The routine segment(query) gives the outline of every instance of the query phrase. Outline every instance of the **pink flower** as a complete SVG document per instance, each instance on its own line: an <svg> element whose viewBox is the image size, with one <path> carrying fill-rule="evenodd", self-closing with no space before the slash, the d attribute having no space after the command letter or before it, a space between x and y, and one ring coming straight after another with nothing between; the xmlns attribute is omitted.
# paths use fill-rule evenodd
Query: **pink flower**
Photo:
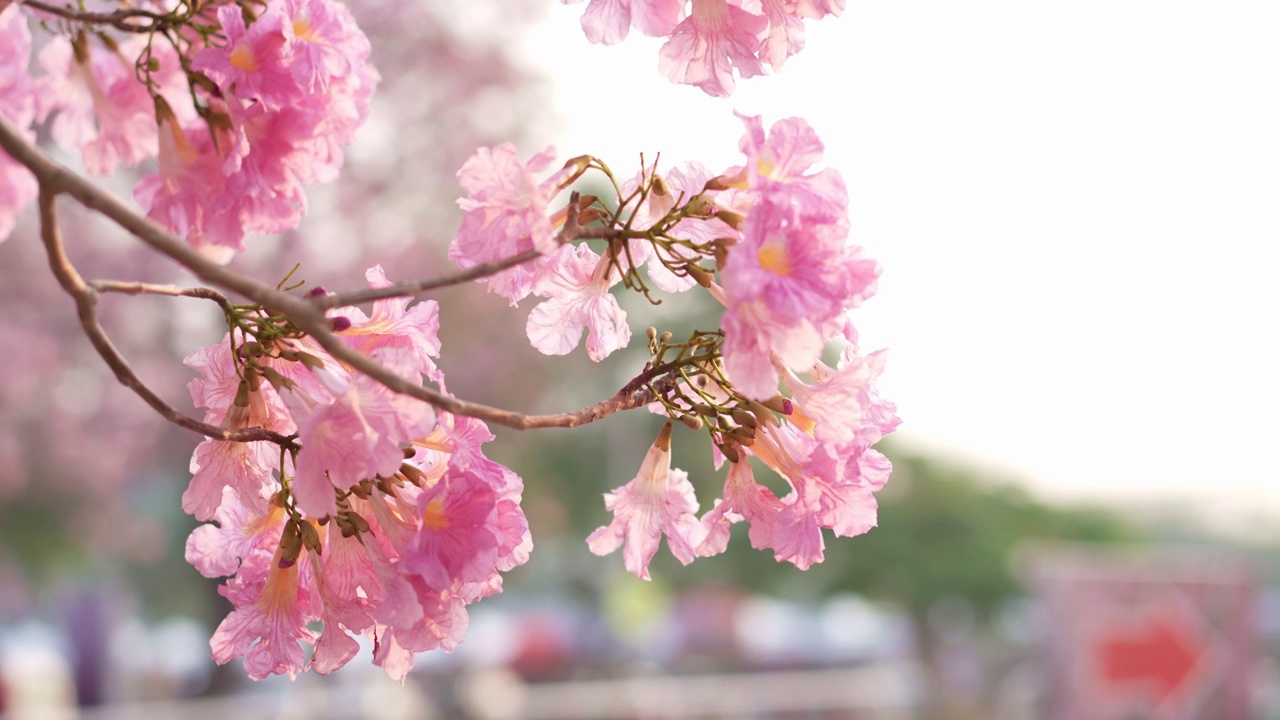
<svg viewBox="0 0 1280 720"><path fill-rule="evenodd" d="M721 324L726 334L724 357L729 378L748 396L760 400L776 392L775 362L793 371L804 371L818 361L824 342L844 332L847 312L874 294L880 266L847 243L847 199L842 181L834 171L808 172L821 156L822 144L804 120L788 119L774 124L767 138L758 117L742 117L748 129L740 144L748 160L742 179L757 198L743 222L741 240L731 248L720 276L726 312Z"/></svg>
<svg viewBox="0 0 1280 720"><path fill-rule="evenodd" d="M546 172L554 162L554 150L549 148L522 165L514 145L504 144L495 148L480 148L458 171L457 176L468 196L457 201L466 214L450 245L449 255L463 270L488 262L498 261L534 249L545 255L557 250L558 245L549 215L549 205L562 188L560 184L572 171L566 167L538 181L538 176ZM514 267L487 278L490 291L506 296L513 306L532 291L533 272L527 264Z"/></svg>
<svg viewBox="0 0 1280 720"><path fill-rule="evenodd" d="M458 583L483 582L497 571L499 540L492 523L497 499L492 487L480 476L470 471L446 473L442 479L419 496L416 505L421 521L420 529L404 550L404 566L433 589L451 589Z"/></svg>
<svg viewBox="0 0 1280 720"><path fill-rule="evenodd" d="M692 14L674 29L669 40L660 50L660 70L671 82L695 85L712 96L727 97L735 89L734 68L744 78L763 74L764 70L757 57L761 44L760 36L768 27L768 20L763 16L752 14L726 0L693 0Z"/></svg>
<svg viewBox="0 0 1280 720"><path fill-rule="evenodd" d="M530 312L526 330L533 347L547 355L564 355L575 349L586 329L588 357L597 362L628 343L631 335L624 312L608 289L619 280L607 258L596 255L585 243L560 251L551 257L536 285L536 293L550 297Z"/></svg>
<svg viewBox="0 0 1280 720"><path fill-rule="evenodd" d="M67 151L82 152L86 168L91 174L100 176L112 174L119 164L133 166L157 153L157 127L153 101L145 86L136 80L134 61L147 42L142 38L132 38L113 51L85 41L81 51L85 57L78 57L70 41L62 37L55 37L41 51L39 61L47 76L43 78L39 111L41 120L56 112L51 129L55 141Z"/></svg>
<svg viewBox="0 0 1280 720"><path fill-rule="evenodd" d="M434 409L423 401L396 393L367 376L360 375L352 379L331 379L330 390L335 395L330 403L290 392L285 395L298 424L299 441L302 447L297 456L293 490L299 508L310 517L320 518L337 513L333 489L345 490L366 479L396 474L404 458L402 446L417 438L426 436L435 424ZM402 376L412 376L417 365L408 353L393 349L383 349L372 354L374 358Z"/></svg>
<svg viewBox="0 0 1280 720"><path fill-rule="evenodd" d="M247 28L242 7L233 4L218 8L217 16L227 43L221 47L207 47L196 53L191 61L191 66L215 81L224 95L237 97L244 101L256 100L271 110L282 108L303 97L304 91L289 66L282 9L278 3L271 3L263 14Z"/></svg>
<svg viewBox="0 0 1280 720"><path fill-rule="evenodd" d="M238 210L214 212L208 207L209 199L221 196L226 185L226 179L221 170L222 160L210 137L210 131L206 128L187 130L180 126L171 112L161 114L159 125L159 172L142 178L134 188L134 198L151 219L166 227L217 262L227 263L235 253L243 250L244 227Z"/></svg>
<svg viewBox="0 0 1280 720"><path fill-rule="evenodd" d="M697 503L692 486L685 472L670 467L670 446L671 424L667 423L646 455L637 476L625 485L605 494L605 507L614 513L613 521L607 526L598 528L587 539L588 547L594 554L604 556L624 546L624 564L627 570L644 580L649 580L648 565L655 554L661 537L665 534L672 554L686 566L695 558L695 551L705 540L707 531L696 517Z"/></svg>
<svg viewBox="0 0 1280 720"><path fill-rule="evenodd" d="M809 372L819 381L813 385L805 384L794 372L783 373L783 380L798 408L791 418L802 429L812 428L811 434L819 441L844 444L856 441L863 447L869 447L896 428L898 422L893 404L880 399L874 385L885 365L885 350L878 351L863 358L851 349L834 370L819 363Z"/></svg>
<svg viewBox="0 0 1280 720"><path fill-rule="evenodd" d="M213 424L223 423L228 410L232 407L241 388L241 379L234 364L230 350L231 336L225 334L220 342L200 349L184 358L183 363L198 372L200 376L187 383L194 406L206 408L204 421ZM294 433L295 427L292 418L273 387L267 383L261 383L251 395L255 400L260 399L266 414L265 419L255 414L252 421L261 422L261 426L286 434ZM286 375L296 374L289 366L297 364L282 361L274 368ZM243 342L243 338L237 332L237 342ZM259 406L253 405L256 414Z"/></svg>
<svg viewBox="0 0 1280 720"><path fill-rule="evenodd" d="M836 223L847 223L848 197L843 181L838 172L831 168L809 172L822 158L824 147L814 130L801 118L788 118L774 122L766 135L760 116L738 115L747 127L738 145L746 156L747 188L760 192L785 191L788 202L795 204L802 214Z"/></svg>
<svg viewBox="0 0 1280 720"><path fill-rule="evenodd" d="M31 49L31 38L26 19L16 2L0 11L0 114L21 132L27 133L29 139L34 140L34 136L26 130L35 118L35 84L28 72ZM35 180L28 170L0 150L0 242L6 239L12 231L18 215L26 205L35 199L39 189Z"/></svg>
<svg viewBox="0 0 1280 720"><path fill-rule="evenodd" d="M312 93L326 91L333 79L349 75L365 61L371 51L368 39L358 28L348 9L343 5L325 0L284 0L284 11L286 22L284 28L287 39L292 71L302 86Z"/></svg>
<svg viewBox="0 0 1280 720"><path fill-rule="evenodd" d="M275 445L265 442L226 442L207 439L197 447L190 464L193 477L182 498L183 510L200 520L211 520L222 499L222 489L227 486L234 490L242 503L259 513L265 510L266 498L274 489L273 470L279 466L280 459L279 450ZM233 405L225 416L223 427L229 428L262 427L267 419L265 408L254 410L254 406L262 406L261 397L246 407Z"/></svg>
<svg viewBox="0 0 1280 720"><path fill-rule="evenodd" d="M352 321L351 327L337 333L362 353L369 354L380 348L397 348L407 351L417 362L417 372L437 377L438 371L432 358L439 357L441 348L437 335L439 328L439 306L435 300L424 300L409 308L410 297L382 299L374 302L371 317L356 308L342 309L342 315ZM366 271L366 279L372 289L387 287L392 284L386 277L380 264Z"/></svg>
<svg viewBox="0 0 1280 720"><path fill-rule="evenodd" d="M771 311L761 299L733 305L727 309L720 322L725 335L722 352L726 373L736 389L747 397L758 400L767 399L777 393L778 381L775 359L790 368L807 368L820 358L825 337L821 329L807 319L791 319Z"/></svg>
<svg viewBox="0 0 1280 720"><path fill-rule="evenodd" d="M716 555L725 551L729 538L731 524L745 520L750 523L749 538L754 548L763 549L772 546L774 525L784 505L770 489L757 483L749 460L745 459L730 465L724 488L724 497L716 502L711 510L704 515L701 521L707 532L706 540L697 548L697 554L704 557Z"/></svg>
<svg viewBox="0 0 1280 720"><path fill-rule="evenodd" d="M237 607L218 627L211 640L214 661L224 664L234 658L243 657L246 672L252 679L262 679L273 674L287 674L292 678L304 669L305 655L300 642L315 643L318 634L307 628L307 622L314 617L312 593L300 580L300 568L308 567L306 563L295 563L283 568L275 560L261 580L243 580L237 577L218 589Z"/></svg>
<svg viewBox="0 0 1280 720"><path fill-rule="evenodd" d="M786 59L803 49L805 42L805 31L802 19L821 19L827 15L839 15L844 11L845 0L762 0L762 8L771 25L762 52L762 59L775 70L781 69Z"/></svg>
<svg viewBox="0 0 1280 720"><path fill-rule="evenodd" d="M229 105L235 144L227 151L220 170L227 179L221 195L208 201L214 212L238 213L246 232L276 233L295 228L306 211L306 199L302 184L312 177L313 147L318 124L323 120L322 109L303 102L274 111L259 103L245 104L234 102Z"/></svg>
<svg viewBox="0 0 1280 720"><path fill-rule="evenodd" d="M685 0L591 0L581 19L582 28L590 42L611 45L621 42L627 35L632 24L648 36L664 36L669 34L684 15ZM567 3L581 0L561 0Z"/></svg>
<svg viewBox="0 0 1280 720"><path fill-rule="evenodd" d="M235 575L243 564L249 572L267 567L277 547L286 517L282 507L269 505L264 512L255 512L241 503L232 487L224 487L222 491L223 499L213 518L219 525L205 524L192 531L185 545L185 559L204 576L211 578Z"/></svg>

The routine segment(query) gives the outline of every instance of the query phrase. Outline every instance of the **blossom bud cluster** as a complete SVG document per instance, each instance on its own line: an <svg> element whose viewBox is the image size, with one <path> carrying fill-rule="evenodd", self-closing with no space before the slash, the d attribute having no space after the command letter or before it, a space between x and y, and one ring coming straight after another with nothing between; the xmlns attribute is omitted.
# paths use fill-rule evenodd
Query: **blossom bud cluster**
<svg viewBox="0 0 1280 720"><path fill-rule="evenodd" d="M459 202L467 213L451 247L451 255L463 268L533 249L545 253L535 261L488 277L489 289L507 297L513 305L531 294L546 298L528 315L527 334L533 346L546 354L571 353L586 332L587 354L595 361L626 345L631 336L625 313L610 289L620 283L649 295L649 284L672 294L702 287L725 307L719 330L674 345L669 333L650 332L650 372L666 371L679 382L655 393L655 410L710 434L720 460L730 462L723 495L702 517L687 475L670 467L670 424L666 426L633 480L605 496L614 521L592 534L588 546L601 555L623 546L626 567L643 579L662 535L681 562L725 551L731 523L748 520L752 544L804 569L823 558L823 527L842 537L860 534L875 526L875 493L886 482L891 466L872 446L899 425L893 404L879 398L874 383L884 366L884 351L861 355L849 313L875 292L880 266L848 241L848 199L842 179L834 169L816 169L824 149L812 127L798 117L779 121L766 133L759 117L744 117L743 164L714 175L699 163L685 163L661 175L647 169L621 187L613 210L603 202L582 213L581 203L552 213L556 196L583 166L610 174L603 162L578 158L550 174L550 149L522 167L510 145L477 153L458 174L471 196ZM569 215L598 222L590 236L608 241L601 254L582 244L546 242L551 231ZM785 480L790 491L780 496L755 480L750 458L756 457ZM823 363L823 351L830 341L844 342L844 352L835 367Z"/></svg>
<svg viewBox="0 0 1280 720"><path fill-rule="evenodd" d="M249 233L279 233L296 227L306 209L305 186L335 179L342 164L342 150L365 120L378 75L366 61L371 47L345 7L331 0L275 0L235 3L218 1L200 4L193 16L166 15L165 32L137 33L118 40L102 31L55 35L38 53L39 78L30 75L31 47L27 15L41 16L12 3L0 16L0 114L23 129L48 120L53 140L70 153L79 153L89 173L100 177L158 156L159 170L139 180L133 195L147 215L220 262L229 260ZM13 218L34 196L34 179L4 156L0 160L0 241L10 232Z"/></svg>
<svg viewBox="0 0 1280 720"><path fill-rule="evenodd" d="M480 420L436 412L424 402L394 393L366 376L350 372L308 337L270 332L245 319L229 337L186 358L201 376L190 384L194 403L206 409L205 420L229 429L258 427L295 438L291 446L206 440L195 450L182 508L199 519L217 522L195 529L187 544L187 559L206 577L233 576L219 589L236 607L212 636L213 656L220 664L241 657L250 677L298 673L306 667L325 674L344 665L359 649L353 633L372 639L375 659L394 678L403 679L418 652L457 647L467 628L465 605L502 590L500 573L525 562L532 544L520 504L523 482L514 472L486 458L480 446L493 438ZM337 337L407 378L444 381L432 358L439 356L437 304L427 300L410 307L403 299L377 301L370 316L352 308L333 313ZM380 267L366 274L374 288L388 285ZM300 642L314 646L309 659Z"/></svg>
<svg viewBox="0 0 1280 720"><path fill-rule="evenodd" d="M659 53L660 70L671 82L697 86L710 95L726 98L735 88L735 74L747 78L763 74L766 65L778 71L790 56L803 49L805 41L804 20L842 14L845 0L591 0L580 22L590 42L612 45L624 40L632 26L649 36L669 38ZM561 0L567 4L582 0Z"/></svg>

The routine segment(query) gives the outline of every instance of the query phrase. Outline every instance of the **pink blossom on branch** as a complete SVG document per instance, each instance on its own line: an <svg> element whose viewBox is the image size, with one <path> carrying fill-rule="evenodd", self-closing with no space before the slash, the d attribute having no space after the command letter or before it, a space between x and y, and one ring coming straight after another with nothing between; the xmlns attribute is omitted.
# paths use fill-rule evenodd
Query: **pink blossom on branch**
<svg viewBox="0 0 1280 720"><path fill-rule="evenodd" d="M135 79L135 60L147 43L142 37L133 38L113 49L108 49L81 39L74 42L57 36L42 49L38 62L46 74L42 79L39 113L42 120L54 114L51 130L54 140L65 150L82 153L86 168L91 175L102 176L114 173L118 165L133 166L155 155L157 150L157 131L153 101L146 88Z"/></svg>
<svg viewBox="0 0 1280 720"><path fill-rule="evenodd" d="M714 96L729 96L735 88L735 73L744 78L764 74L764 65L778 71L788 58L803 49L805 40L804 20L840 14L845 6L842 0L629 0L591 0L580 22L589 41L611 45L624 40L632 24L650 36L668 36L669 40L660 51L660 70L671 82L693 85Z"/></svg>
<svg viewBox="0 0 1280 720"><path fill-rule="evenodd" d="M659 51L659 70L672 82L697 86L710 95L727 98L735 88L734 70L742 77L747 78L763 74L764 70L757 56L761 48L760 36L769 23L765 17L752 14L725 0L694 0L692 13L674 29L669 40Z"/></svg>
<svg viewBox="0 0 1280 720"><path fill-rule="evenodd" d="M550 215L550 204L563 188L562 183L576 171L571 165L546 175L554 162L554 149L549 147L522 165L515 146L508 143L492 148L479 148L457 173L457 178L468 196L457 201L465 215L449 247L449 257L465 269L489 262L499 261L532 250L548 255L558 248ZM485 278L490 291L507 297L513 306L531 293L537 268L525 264L511 268Z"/></svg>
<svg viewBox="0 0 1280 720"><path fill-rule="evenodd" d="M536 293L549 297L529 314L526 330L533 347L547 355L564 355L576 348L585 329L587 336L586 344L589 357L598 362L616 350L627 345L631 336L625 313L609 290L620 279L607 258L597 255L585 243L561 250L548 259L534 288Z"/></svg>
<svg viewBox="0 0 1280 720"><path fill-rule="evenodd" d="M628 34L632 25L648 36L667 36L684 16L686 0L590 0L581 20L583 30L590 42L611 45L621 42ZM561 0L566 4L579 2L582 0Z"/></svg>
<svg viewBox="0 0 1280 720"><path fill-rule="evenodd" d="M689 564L696 556L696 550L706 538L706 530L696 517L697 503L692 486L684 471L670 468L670 448L671 424L667 423L645 456L637 476L625 485L605 494L605 507L614 513L613 522L597 529L587 539L589 549L596 555L607 555L622 546L625 568L641 579L649 580L648 564L656 553L660 539L665 534L671 553L684 564Z"/></svg>

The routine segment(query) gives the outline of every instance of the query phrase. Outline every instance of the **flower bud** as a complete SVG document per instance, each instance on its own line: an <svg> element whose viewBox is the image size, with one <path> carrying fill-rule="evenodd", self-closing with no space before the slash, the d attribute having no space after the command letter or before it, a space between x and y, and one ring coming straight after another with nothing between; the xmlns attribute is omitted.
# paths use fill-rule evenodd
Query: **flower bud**
<svg viewBox="0 0 1280 720"><path fill-rule="evenodd" d="M370 532L370 526L366 519L358 513L354 512L349 512L347 517L357 532L364 533Z"/></svg>
<svg viewBox="0 0 1280 720"><path fill-rule="evenodd" d="M691 260L684 265L684 270L701 286L705 288L709 288L713 281L711 275L703 268Z"/></svg>
<svg viewBox="0 0 1280 720"><path fill-rule="evenodd" d="M780 422L774 412L760 403L753 400L748 400L747 405L750 410L757 420L766 424L776 427L780 426Z"/></svg>
<svg viewBox="0 0 1280 720"><path fill-rule="evenodd" d="M747 188L747 177L746 168L742 167L734 175L723 175L713 178L706 183L705 190L722 190L734 188Z"/></svg>
<svg viewBox="0 0 1280 720"><path fill-rule="evenodd" d="M702 418L696 415L684 414L679 417L680 421L686 425L686 426L695 431L702 429L703 425Z"/></svg>
<svg viewBox="0 0 1280 720"><path fill-rule="evenodd" d="M352 325L351 320L345 316L336 316L331 319L331 326L334 332L342 332L349 329Z"/></svg>
<svg viewBox="0 0 1280 720"><path fill-rule="evenodd" d="M741 426L753 429L757 428L758 422L756 416L747 410L740 407L736 407L730 412L731 416L736 423Z"/></svg>
<svg viewBox="0 0 1280 720"><path fill-rule="evenodd" d="M279 560L278 565L282 570L293 566L300 555L303 546L300 532L296 523L291 520L285 526L278 547Z"/></svg>
<svg viewBox="0 0 1280 720"><path fill-rule="evenodd" d="M740 229L746 218L744 214L722 208L718 208L715 214L715 217L736 230Z"/></svg>
<svg viewBox="0 0 1280 720"><path fill-rule="evenodd" d="M692 198L687 202L685 207L686 213L692 216L705 218L716 214L716 206L713 198L704 193L700 193Z"/></svg>
<svg viewBox="0 0 1280 720"><path fill-rule="evenodd" d="M236 407L243 408L248 407L250 390L249 383L242 379L239 384L237 390L233 403Z"/></svg>
<svg viewBox="0 0 1280 720"><path fill-rule="evenodd" d="M794 408L791 400L780 395L776 395L764 401L763 404L770 409L783 415L788 416L792 414Z"/></svg>
<svg viewBox="0 0 1280 720"><path fill-rule="evenodd" d="M318 357L309 353L303 352L297 352L297 359L309 370L314 371L325 368L325 362Z"/></svg>
<svg viewBox="0 0 1280 720"><path fill-rule="evenodd" d="M315 525L311 522L304 522L299 525L302 546L307 549L318 553L322 552L321 540Z"/></svg>
<svg viewBox="0 0 1280 720"><path fill-rule="evenodd" d="M278 391L291 389L297 385L290 379L282 375L277 371L269 367L264 367L262 370L263 377Z"/></svg>
<svg viewBox="0 0 1280 720"><path fill-rule="evenodd" d="M572 169L573 173L568 177L559 183L559 188L563 189L568 187L582 176L590 166L594 158L590 155L581 155L567 161L564 166L565 169Z"/></svg>
<svg viewBox="0 0 1280 720"><path fill-rule="evenodd" d="M669 420L663 426L654 444L659 450L665 452L670 450L670 443L673 425Z"/></svg>
<svg viewBox="0 0 1280 720"><path fill-rule="evenodd" d="M723 270L725 264L728 256L729 248L736 243L736 239L732 238L716 238L712 243L712 251L716 262L717 270Z"/></svg>
<svg viewBox="0 0 1280 720"><path fill-rule="evenodd" d="M719 415L719 410L705 403L696 403L691 406L692 412L707 417L714 417Z"/></svg>
<svg viewBox="0 0 1280 720"><path fill-rule="evenodd" d="M718 446L721 451L730 462L735 464L741 461L741 456L737 449L734 445L727 443Z"/></svg>

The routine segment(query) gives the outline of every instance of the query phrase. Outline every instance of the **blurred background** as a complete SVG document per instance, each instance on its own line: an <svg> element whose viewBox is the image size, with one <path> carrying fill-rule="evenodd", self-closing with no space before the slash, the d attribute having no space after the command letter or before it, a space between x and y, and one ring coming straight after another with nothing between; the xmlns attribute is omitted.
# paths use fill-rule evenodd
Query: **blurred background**
<svg viewBox="0 0 1280 720"><path fill-rule="evenodd" d="M230 607L181 557L193 521L178 508L194 438L168 426L116 383L76 329L71 304L45 271L31 220L0 248L0 334L6 338L0 385L0 714L7 717L482 718L1280 718L1280 472L1274 459L1280 428L1280 376L1275 370L1280 252L1280 106L1275 4L1083 0L1059 7L998 0L852 3L841 18L808 25L808 46L776 76L744 81L728 102L668 84L656 73L658 41L634 36L617 48L589 46L577 25L581 7L548 2L353 2L384 80L340 183L311 190L311 214L290 237L261 240L235 267L274 282L300 261L302 278L334 289L360 286L365 267L380 261L393 279L447 272L445 248L457 221L455 171L478 145L514 142L526 156L555 143L562 158L592 152L625 176L659 151L666 167L689 158L718 169L737 163L741 124L731 112L808 119L851 190L854 240L884 264L880 293L858 312L863 349L891 348L882 393L896 402L905 424L882 448L896 464L872 533L828 543L826 562L802 573L736 538L726 555L682 567L661 550L649 584L624 573L620 557L594 558L582 538L608 520L599 495L631 479L659 424L635 412L574 431L500 432L490 454L523 475L536 552L505 580L506 592L472 607L468 640L455 654L425 654L403 687L360 658L332 676L249 683L239 667L213 667L206 640ZM525 313L475 286L441 292L443 367L456 394L532 413L577 408L613 393L644 360L623 351L603 362L539 356L523 337ZM107 297L103 319L142 377L180 405L190 376L176 359L221 337L218 314L198 301ZM97 276L182 281L131 243L69 206L62 214L73 258ZM656 308L625 299L635 330L652 323L675 332L714 320L714 308L673 301ZM688 470L705 505L720 493L703 436L676 432L675 464Z"/></svg>

